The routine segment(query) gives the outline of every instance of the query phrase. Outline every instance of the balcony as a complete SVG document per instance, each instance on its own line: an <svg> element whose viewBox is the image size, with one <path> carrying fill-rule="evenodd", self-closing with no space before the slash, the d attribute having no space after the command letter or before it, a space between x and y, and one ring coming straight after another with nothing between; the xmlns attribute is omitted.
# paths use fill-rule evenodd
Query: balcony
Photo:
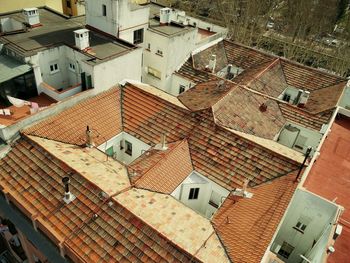
<svg viewBox="0 0 350 263"><path fill-rule="evenodd" d="M56 101L60 101L65 99L76 94L77 94L82 91L82 87L81 83L79 83L73 86L68 87L64 89L60 88L61 89L57 89L44 82L43 81L40 85L41 91L48 96Z"/></svg>

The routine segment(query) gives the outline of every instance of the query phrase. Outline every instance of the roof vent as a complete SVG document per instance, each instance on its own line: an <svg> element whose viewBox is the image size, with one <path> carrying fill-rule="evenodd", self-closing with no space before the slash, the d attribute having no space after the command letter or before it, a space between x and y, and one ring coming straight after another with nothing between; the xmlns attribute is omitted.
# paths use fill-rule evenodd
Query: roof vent
<svg viewBox="0 0 350 263"><path fill-rule="evenodd" d="M168 149L166 138L166 136L164 133L161 137L161 141L159 145L158 143L155 147L156 150L159 150L164 151Z"/></svg>
<svg viewBox="0 0 350 263"><path fill-rule="evenodd" d="M38 8L27 8L23 9L23 15L24 13L26 23L31 27L34 27L41 26L39 16Z"/></svg>
<svg viewBox="0 0 350 263"><path fill-rule="evenodd" d="M63 201L67 204L68 204L73 201L76 197L71 193L70 194L69 187L70 180L68 176L62 178L62 182L64 185L65 189L64 198L63 196Z"/></svg>
<svg viewBox="0 0 350 263"><path fill-rule="evenodd" d="M309 98L310 94L310 92L308 91L303 90L300 96L299 100L298 107L305 107L306 104Z"/></svg>
<svg viewBox="0 0 350 263"><path fill-rule="evenodd" d="M230 79L229 80L233 78L234 77L234 73L232 71L233 66L232 64L228 64L227 68L226 79Z"/></svg>
<svg viewBox="0 0 350 263"><path fill-rule="evenodd" d="M259 110L262 112L266 112L267 108L267 105L264 103L263 103L259 106Z"/></svg>
<svg viewBox="0 0 350 263"><path fill-rule="evenodd" d="M160 24L163 25L169 24L170 22L171 9L169 8L164 8L160 9Z"/></svg>
<svg viewBox="0 0 350 263"><path fill-rule="evenodd" d="M74 30L75 41L75 45L78 49L82 50L86 50L89 49L90 45L89 44L89 30L85 29Z"/></svg>
<svg viewBox="0 0 350 263"><path fill-rule="evenodd" d="M209 71L213 73L215 72L216 62L216 56L214 53L211 57L211 60L210 58L208 67Z"/></svg>
<svg viewBox="0 0 350 263"><path fill-rule="evenodd" d="M89 126L87 126L86 135L86 147L91 148L93 148L95 145L93 141L93 134L92 130L89 129Z"/></svg>
<svg viewBox="0 0 350 263"><path fill-rule="evenodd" d="M242 186L242 189L238 188L237 188L231 193L234 195L246 198L250 198L254 195L253 194L247 191L247 188L249 183L249 179L245 179Z"/></svg>

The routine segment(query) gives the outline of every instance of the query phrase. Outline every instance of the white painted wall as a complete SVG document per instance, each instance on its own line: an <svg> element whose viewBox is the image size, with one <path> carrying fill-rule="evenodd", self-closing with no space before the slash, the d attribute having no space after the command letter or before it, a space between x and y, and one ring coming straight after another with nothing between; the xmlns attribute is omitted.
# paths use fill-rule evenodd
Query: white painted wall
<svg viewBox="0 0 350 263"><path fill-rule="evenodd" d="M87 24L107 33L114 36L118 37L127 41L133 43L133 34L134 30L141 28L147 29L150 9L148 6L142 6L132 3L127 0L86 0L86 22ZM102 9L102 5L106 5L106 16L103 16Z"/></svg>
<svg viewBox="0 0 350 263"><path fill-rule="evenodd" d="M92 79L94 84L94 88L96 92L106 90L115 85L124 79L129 79L139 81L141 81L141 74L142 52L142 48L138 48L131 51L113 59L95 65L93 69L93 75Z"/></svg>
<svg viewBox="0 0 350 263"><path fill-rule="evenodd" d="M151 146L145 143L133 136L125 132L121 132L121 133L102 144L98 146L98 150L99 149L104 152L111 147L113 147L114 153L115 153L113 157L117 159L119 161L128 165L142 154L151 147ZM125 142L125 140L131 143L132 145L132 155L125 153L126 149ZM122 142L123 148L120 147L120 146Z"/></svg>
<svg viewBox="0 0 350 263"><path fill-rule="evenodd" d="M37 87L43 81L53 87L57 89L65 89L69 87L74 86L81 83L80 72L86 72L86 74L91 75L93 70L92 69L93 67L83 62L90 57L88 57L80 52L69 47L64 45L62 46L56 47L39 52L38 54L27 59L35 66L33 66L36 79L37 83ZM57 63L59 67L59 71L55 73L50 73L50 65L56 63ZM69 63L73 63L75 66L75 73L69 69ZM36 66L40 66L38 70ZM39 91L41 91L39 87Z"/></svg>
<svg viewBox="0 0 350 263"><path fill-rule="evenodd" d="M143 63L142 80L146 83L161 89L171 94L172 86L172 74L177 70L179 66L183 64L190 54L195 48L197 30L186 31L181 34L176 35L172 37L167 37L149 29L145 33L144 47L150 45L150 50L145 50L144 53ZM161 78L160 80L148 74L148 68L149 66L161 72ZM156 54L157 50L161 50L163 54L162 56Z"/></svg>
<svg viewBox="0 0 350 263"><path fill-rule="evenodd" d="M179 93L180 85L185 86L185 91L189 89L194 86L195 86L195 83L191 82L191 81L176 74L173 74L172 77L172 82L171 86L170 93L171 94L175 96L179 95Z"/></svg>
<svg viewBox="0 0 350 263"><path fill-rule="evenodd" d="M309 192L299 189L297 189L285 218L271 247L271 251L277 254L278 252L278 247L282 245L284 241L295 247L288 259L284 259L285 262L301 262L300 254L306 255L311 249L314 242L323 238L322 234L326 235L330 233L326 230L330 224L334 223L338 210L338 206ZM310 219L303 233L301 233L293 228L294 228L301 217L305 217ZM319 248L322 253L325 248L324 246Z"/></svg>
<svg viewBox="0 0 350 263"><path fill-rule="evenodd" d="M25 28L24 24L12 18L6 17L0 19L0 31L5 33L14 31L21 30L25 29Z"/></svg>
<svg viewBox="0 0 350 263"><path fill-rule="evenodd" d="M350 85L346 85L348 86L346 87L342 96L340 100L339 105L340 106L349 110L350 110Z"/></svg>
<svg viewBox="0 0 350 263"><path fill-rule="evenodd" d="M300 132L290 133L284 127L281 131L277 140L280 143L284 145L300 152L306 153L307 147L309 146L313 147L313 151L311 152L311 156L312 155L319 144L322 138L322 134L320 132L306 128L296 124L289 122L288 122L284 125L286 126L290 124L291 126L296 128L300 130ZM296 136L303 136L307 138L307 139L302 150L296 147L295 146L295 140Z"/></svg>
<svg viewBox="0 0 350 263"><path fill-rule="evenodd" d="M213 192L217 193L218 199L220 200L214 200L218 202L219 207L221 204L229 194L229 191L203 176L196 171L193 171L173 192L171 195L185 204L189 207L195 210L210 219L217 209L209 204L209 201ZM189 194L191 188L199 188L198 199L194 200L189 200Z"/></svg>

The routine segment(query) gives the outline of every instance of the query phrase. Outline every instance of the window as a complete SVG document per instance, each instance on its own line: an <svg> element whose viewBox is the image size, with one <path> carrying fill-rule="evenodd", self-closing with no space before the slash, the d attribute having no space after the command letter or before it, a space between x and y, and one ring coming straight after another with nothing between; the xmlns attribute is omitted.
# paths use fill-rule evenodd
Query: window
<svg viewBox="0 0 350 263"><path fill-rule="evenodd" d="M198 199L199 189L200 188L191 188L190 190L188 199L191 200Z"/></svg>
<svg viewBox="0 0 350 263"><path fill-rule="evenodd" d="M125 144L126 148L125 153L131 156L132 156L132 144L129 142L125 140Z"/></svg>
<svg viewBox="0 0 350 263"><path fill-rule="evenodd" d="M102 15L105 16L107 15L106 7L107 6L103 4L102 7Z"/></svg>
<svg viewBox="0 0 350 263"><path fill-rule="evenodd" d="M179 94L183 93L185 90L185 86L184 85L180 85L179 88Z"/></svg>
<svg viewBox="0 0 350 263"><path fill-rule="evenodd" d="M299 149L302 150L304 149L305 144L307 140L307 137L300 135L299 135L295 143L294 147Z"/></svg>
<svg viewBox="0 0 350 263"><path fill-rule="evenodd" d="M66 4L67 8L71 8L71 4L70 0L66 0Z"/></svg>
<svg viewBox="0 0 350 263"><path fill-rule="evenodd" d="M159 79L161 79L161 72L151 67L148 67L148 74L153 76Z"/></svg>
<svg viewBox="0 0 350 263"><path fill-rule="evenodd" d="M306 228L308 226L298 221L296 225L297 226L292 227L295 229L303 233L304 233L304 231Z"/></svg>
<svg viewBox="0 0 350 263"><path fill-rule="evenodd" d="M57 63L53 63L55 64L51 64L50 67L50 72L51 74L55 73L59 71L59 68Z"/></svg>
<svg viewBox="0 0 350 263"><path fill-rule="evenodd" d="M143 43L143 36L144 30L143 28L141 29L135 30L134 33L134 42L132 43L137 44Z"/></svg>
<svg viewBox="0 0 350 263"><path fill-rule="evenodd" d="M283 96L282 100L288 102L289 102L291 97L290 94L286 93L283 95Z"/></svg>
<svg viewBox="0 0 350 263"><path fill-rule="evenodd" d="M75 72L75 64L73 63L69 63L69 70L71 70L71 71Z"/></svg>
<svg viewBox="0 0 350 263"><path fill-rule="evenodd" d="M286 242L283 242L283 244L278 252L278 254L286 259L288 259L290 255L294 249L295 248Z"/></svg>

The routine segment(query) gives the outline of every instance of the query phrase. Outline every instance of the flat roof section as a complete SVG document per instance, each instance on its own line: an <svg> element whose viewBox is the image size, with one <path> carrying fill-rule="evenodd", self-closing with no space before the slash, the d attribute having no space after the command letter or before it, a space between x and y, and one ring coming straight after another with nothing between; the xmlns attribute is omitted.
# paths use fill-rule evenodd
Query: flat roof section
<svg viewBox="0 0 350 263"><path fill-rule="evenodd" d="M33 55L40 51L53 47L62 45L75 46L74 31L85 28L85 16L81 16L72 18L67 18L45 9L39 9L40 22L43 26L29 29L27 32L9 35L0 37L0 42L5 43L12 49L25 56ZM135 49L137 47L119 40L106 37L90 30L89 33L90 45L91 49L83 54L90 55L91 61L95 63L109 59L123 54L128 51ZM24 15L20 12L7 15L0 16L0 18L9 17L13 18L21 22L24 22Z"/></svg>
<svg viewBox="0 0 350 263"><path fill-rule="evenodd" d="M350 240L350 155L350 118L342 115L332 124L331 131L321 149L321 153L311 170L303 186L308 190L330 200L334 200L345 208L345 212L341 215L340 222L343 226L343 231L341 235L335 243L335 253L330 256L328 262L349 262Z"/></svg>
<svg viewBox="0 0 350 263"><path fill-rule="evenodd" d="M154 32L159 33L166 36L167 37L172 37L177 35L178 34L191 31L196 29L192 27L185 26L175 25L172 23L171 23L168 25L160 25L160 23L159 21L155 19L151 19L150 21L150 25L149 29Z"/></svg>

